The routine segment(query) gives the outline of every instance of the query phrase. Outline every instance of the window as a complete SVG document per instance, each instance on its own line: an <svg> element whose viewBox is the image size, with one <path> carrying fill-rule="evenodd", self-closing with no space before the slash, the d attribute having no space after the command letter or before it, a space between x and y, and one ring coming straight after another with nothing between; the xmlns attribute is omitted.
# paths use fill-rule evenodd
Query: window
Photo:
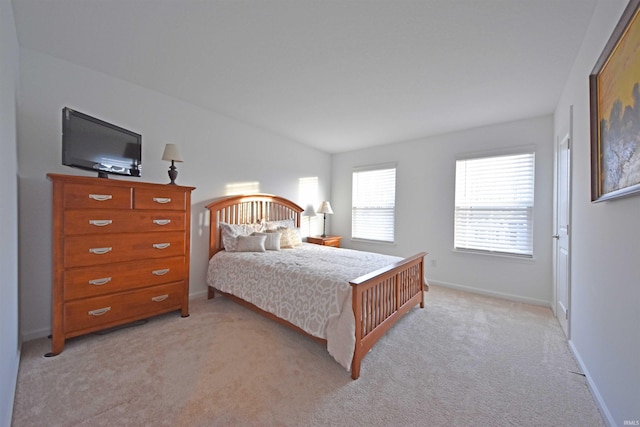
<svg viewBox="0 0 640 427"><path fill-rule="evenodd" d="M392 243L394 242L396 165L384 165L357 169L353 170L352 183L352 238Z"/></svg>
<svg viewBox="0 0 640 427"><path fill-rule="evenodd" d="M455 206L455 225L454 248L459 249L532 257L533 253L534 164L534 152L522 154L506 155L460 160L456 162Z"/></svg>

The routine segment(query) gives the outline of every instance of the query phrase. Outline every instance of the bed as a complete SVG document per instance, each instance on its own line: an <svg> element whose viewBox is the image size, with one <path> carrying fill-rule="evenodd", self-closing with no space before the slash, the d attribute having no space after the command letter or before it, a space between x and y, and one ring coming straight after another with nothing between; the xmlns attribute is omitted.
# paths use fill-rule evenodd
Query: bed
<svg viewBox="0 0 640 427"><path fill-rule="evenodd" d="M424 292L428 289L424 276L424 252L405 258L297 242L290 229L299 230L302 208L291 201L281 197L267 194L253 194L224 197L213 201L206 206L210 213L209 261L207 274L208 298L213 298L217 291L247 307L325 344L330 354L351 373L353 380L359 377L363 357L395 322L414 307L424 308ZM282 234L293 238L294 248L278 248L260 246L257 242L279 241ZM230 230L241 230L235 239L229 240ZM229 247L230 242L243 247Z"/></svg>

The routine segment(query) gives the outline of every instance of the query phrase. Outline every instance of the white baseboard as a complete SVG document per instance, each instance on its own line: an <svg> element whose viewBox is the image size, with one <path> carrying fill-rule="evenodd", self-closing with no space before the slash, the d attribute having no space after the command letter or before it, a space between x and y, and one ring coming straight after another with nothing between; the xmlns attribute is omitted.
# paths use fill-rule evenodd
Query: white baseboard
<svg viewBox="0 0 640 427"><path fill-rule="evenodd" d="M12 426L12 410L14 405L17 382L21 352L22 343L18 343L18 350L15 359L11 362L15 362L11 369L11 373L10 384L2 384L3 389L2 394L4 399L6 390L9 391L6 402L0 402L1 409L0 414L5 413L5 415L0 418L0 426ZM4 387L8 387L5 390Z"/></svg>
<svg viewBox="0 0 640 427"><path fill-rule="evenodd" d="M205 290L194 292L189 294L189 299L192 300L204 297L205 298L206 298L208 294L208 290L206 288Z"/></svg>
<svg viewBox="0 0 640 427"><path fill-rule="evenodd" d="M569 340L568 343L570 349L582 372L585 376L589 388L603 416L604 420L609 427L615 427L616 425L614 418L610 412L592 378L578 351L574 346L573 341Z"/></svg>
<svg viewBox="0 0 640 427"><path fill-rule="evenodd" d="M37 339L46 337L50 335L51 331L49 327L47 327L26 332L21 335L22 342L25 342Z"/></svg>
<svg viewBox="0 0 640 427"><path fill-rule="evenodd" d="M536 305L547 307L551 308L551 303L548 301L525 297L517 295L492 291L484 289L467 286L446 282L432 280L428 280L428 283L434 285L468 292L488 296Z"/></svg>

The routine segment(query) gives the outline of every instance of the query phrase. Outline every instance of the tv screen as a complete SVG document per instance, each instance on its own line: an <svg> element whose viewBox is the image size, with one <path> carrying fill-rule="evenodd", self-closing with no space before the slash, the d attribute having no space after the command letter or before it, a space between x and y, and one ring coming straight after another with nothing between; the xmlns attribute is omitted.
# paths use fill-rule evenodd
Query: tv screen
<svg viewBox="0 0 640 427"><path fill-rule="evenodd" d="M106 178L110 174L114 174L141 177L141 135L71 109L65 106L62 113L62 164L69 166L98 172L98 176Z"/></svg>

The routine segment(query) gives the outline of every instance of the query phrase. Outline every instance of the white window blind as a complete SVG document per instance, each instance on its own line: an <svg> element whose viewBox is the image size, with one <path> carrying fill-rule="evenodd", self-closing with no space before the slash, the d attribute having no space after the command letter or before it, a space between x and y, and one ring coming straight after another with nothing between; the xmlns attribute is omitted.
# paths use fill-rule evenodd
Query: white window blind
<svg viewBox="0 0 640 427"><path fill-rule="evenodd" d="M460 160L456 162L455 207L455 230L454 245L456 249L463 249L515 255L529 257L533 257L533 218L534 196L534 152L525 154L507 155Z"/></svg>
<svg viewBox="0 0 640 427"><path fill-rule="evenodd" d="M353 170L352 183L352 238L394 243L395 208L396 172L395 166L383 166L374 168L359 169Z"/></svg>

